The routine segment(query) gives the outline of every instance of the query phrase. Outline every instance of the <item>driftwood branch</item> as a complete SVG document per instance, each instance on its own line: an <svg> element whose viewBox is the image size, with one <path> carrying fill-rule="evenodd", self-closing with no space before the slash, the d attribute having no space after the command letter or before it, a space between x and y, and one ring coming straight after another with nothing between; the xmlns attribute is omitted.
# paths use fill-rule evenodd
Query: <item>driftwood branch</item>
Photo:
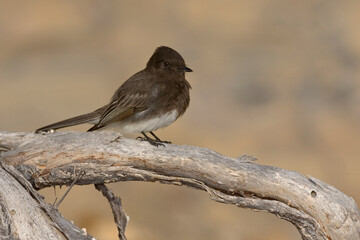
<svg viewBox="0 0 360 240"><path fill-rule="evenodd" d="M16 239L83 239L90 240L94 238L87 234L72 223L63 218L63 216L51 205L47 204L32 186L13 166L9 166L3 162L1 162L0 175L0 196L1 214L0 239L7 239L11 240Z"/></svg>
<svg viewBox="0 0 360 240"><path fill-rule="evenodd" d="M166 145L166 149L162 147L157 148L145 142L129 139L112 140L117 138L118 134L111 132L78 133L67 132L38 135L30 133L16 133L0 132L0 145L5 146L12 149L1 154L1 162L14 166L18 170L38 189L56 185L68 185L72 183L78 171L85 171L84 175L75 184L100 184L119 181L157 181L164 183L179 185L184 185L194 188L207 191L215 201L272 213L294 224L299 231L303 239L344 239L351 240L360 239L360 212L354 200L333 187L310 176L306 177L296 172L265 165L256 164L251 161L226 157L208 149L190 146ZM4 193L0 192L1 198Z"/></svg>
<svg viewBox="0 0 360 240"><path fill-rule="evenodd" d="M118 230L118 236L120 240L126 240L125 233L126 226L128 221L128 217L122 207L121 199L119 197L115 196L111 190L107 188L105 184L95 184L95 188L100 191L102 192L102 193L108 200L114 216L114 220L117 226Z"/></svg>

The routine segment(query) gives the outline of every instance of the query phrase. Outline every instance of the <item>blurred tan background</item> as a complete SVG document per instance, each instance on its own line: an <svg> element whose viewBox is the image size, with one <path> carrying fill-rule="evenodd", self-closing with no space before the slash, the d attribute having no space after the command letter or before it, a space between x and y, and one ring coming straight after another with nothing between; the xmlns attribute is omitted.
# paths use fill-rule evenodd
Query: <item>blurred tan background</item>
<svg viewBox="0 0 360 240"><path fill-rule="evenodd" d="M305 0L301 1L266 0L210 1L88 1L0 1L0 129L8 131L32 131L44 125L93 110L105 104L119 85L133 74L143 68L156 47L166 44L180 52L194 72L186 75L192 86L190 107L184 116L171 126L156 132L159 136L174 143L206 147L232 157L248 154L256 156L260 164L272 165L313 176L336 187L360 203L360 27L360 1ZM292 225L269 214L255 212L213 202L206 193L186 188L152 183L124 183L110 184L116 194L121 196L130 221L126 232L129 240L197 239L222 240L301 239ZM116 239L117 233L109 207L105 199L91 186L74 188L60 207L61 213L99 239ZM54 188L41 191L50 203L55 199ZM90 126L80 126L65 130L85 131ZM66 188L56 188L56 196L60 197Z"/></svg>

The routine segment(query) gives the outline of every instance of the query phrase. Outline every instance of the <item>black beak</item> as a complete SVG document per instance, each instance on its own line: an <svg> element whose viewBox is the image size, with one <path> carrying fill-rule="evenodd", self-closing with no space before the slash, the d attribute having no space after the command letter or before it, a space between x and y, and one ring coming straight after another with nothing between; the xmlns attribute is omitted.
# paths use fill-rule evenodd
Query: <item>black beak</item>
<svg viewBox="0 0 360 240"><path fill-rule="evenodd" d="M186 72L193 72L193 70L185 66L183 70Z"/></svg>

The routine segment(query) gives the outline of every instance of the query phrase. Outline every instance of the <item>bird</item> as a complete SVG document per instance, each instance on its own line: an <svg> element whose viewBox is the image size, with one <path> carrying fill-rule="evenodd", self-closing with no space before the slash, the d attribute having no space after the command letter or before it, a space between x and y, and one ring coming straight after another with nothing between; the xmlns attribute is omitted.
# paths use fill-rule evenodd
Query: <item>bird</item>
<svg viewBox="0 0 360 240"><path fill-rule="evenodd" d="M145 69L136 73L124 82L114 93L109 103L99 108L92 112L77 116L42 127L36 130L35 133L50 132L63 128L86 123L95 124L87 131L90 132L98 130L111 129L118 131L122 134L141 133L144 137L138 137L139 140L146 141L155 146L163 146L172 142L167 141L163 141L155 135L154 131L168 126L184 114L189 105L191 84L185 79L185 72L193 72L193 70L186 66L184 59L178 52L171 48L166 46L159 46L154 52L147 63ZM149 137L146 133L150 133L153 138Z"/></svg>

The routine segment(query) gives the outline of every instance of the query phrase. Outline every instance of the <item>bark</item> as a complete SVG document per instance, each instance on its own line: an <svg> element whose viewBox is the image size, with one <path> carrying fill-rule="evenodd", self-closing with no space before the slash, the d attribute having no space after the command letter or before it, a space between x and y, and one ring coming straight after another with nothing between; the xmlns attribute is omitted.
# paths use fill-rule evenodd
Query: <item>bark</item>
<svg viewBox="0 0 360 240"><path fill-rule="evenodd" d="M28 133L18 133L0 132L0 144L5 148L12 148L2 153L1 160L4 164L13 165L30 182L38 189L56 185L70 185L81 171L86 172L76 182L76 184L100 184L119 181L157 181L163 183L188 186L197 189L207 191L215 201L272 213L294 224L299 231L303 239L344 239L351 240L360 239L360 212L354 200L333 187L315 178L275 167L256 164L251 157L246 157L235 159L227 157L208 149L191 146L168 145L157 148L145 142L121 138L114 141L119 135L113 132L100 132L80 133L68 132L50 133L45 135ZM0 196L5 194L2 188Z"/></svg>
<svg viewBox="0 0 360 240"><path fill-rule="evenodd" d="M13 166L9 166L2 162L1 161L0 176L0 207L1 211L0 220L0 239L8 240L21 239L53 239L57 240L70 239L83 239L90 240L94 238L87 234L72 223L63 218L63 216L52 206L46 203L43 199L34 189L31 185Z"/></svg>

